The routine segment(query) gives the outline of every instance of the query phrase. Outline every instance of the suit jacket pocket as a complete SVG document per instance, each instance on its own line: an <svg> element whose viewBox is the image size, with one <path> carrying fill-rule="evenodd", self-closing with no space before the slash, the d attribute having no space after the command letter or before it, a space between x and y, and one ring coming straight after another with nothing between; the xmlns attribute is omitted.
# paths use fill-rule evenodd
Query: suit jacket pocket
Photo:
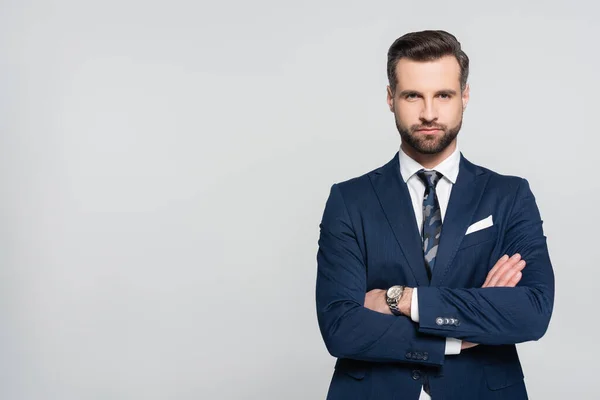
<svg viewBox="0 0 600 400"><path fill-rule="evenodd" d="M484 369L487 385L490 390L499 390L508 387L521 381L525 378L519 363L497 363L499 364L484 365Z"/></svg>
<svg viewBox="0 0 600 400"><path fill-rule="evenodd" d="M335 365L335 370L346 374L353 378L358 380L362 380L366 375L367 367L364 362L356 360L342 358L338 359Z"/></svg>
<svg viewBox="0 0 600 400"><path fill-rule="evenodd" d="M491 225L493 226L465 235L460 245L458 250L473 246L487 241L497 239L498 229L497 225Z"/></svg>
<svg viewBox="0 0 600 400"><path fill-rule="evenodd" d="M373 398L372 391L373 387L370 372L372 367L367 362L349 359L338 359L335 366L335 371L328 391L327 400L368 400Z"/></svg>

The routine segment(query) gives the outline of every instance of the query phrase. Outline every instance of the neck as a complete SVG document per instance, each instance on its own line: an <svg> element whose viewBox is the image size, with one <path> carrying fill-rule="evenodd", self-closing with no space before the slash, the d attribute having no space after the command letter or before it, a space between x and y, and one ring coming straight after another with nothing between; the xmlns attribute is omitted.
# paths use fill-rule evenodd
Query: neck
<svg viewBox="0 0 600 400"><path fill-rule="evenodd" d="M402 150L410 157L416 161L425 168L432 169L438 165L451 155L455 151L457 143L456 144L456 138L449 146L445 148L442 152L434 154L426 154L418 152L416 149L404 142L401 145Z"/></svg>

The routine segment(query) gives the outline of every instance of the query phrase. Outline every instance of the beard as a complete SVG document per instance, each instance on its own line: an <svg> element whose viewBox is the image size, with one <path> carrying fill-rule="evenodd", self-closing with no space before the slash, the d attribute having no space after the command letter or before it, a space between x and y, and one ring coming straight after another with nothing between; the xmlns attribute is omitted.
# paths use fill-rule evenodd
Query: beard
<svg viewBox="0 0 600 400"><path fill-rule="evenodd" d="M418 152L424 154L436 154L441 152L447 148L456 138L462 126L462 117L456 126L449 128L445 125L437 124L430 124L414 125L407 127L400 122L396 113L394 113L397 128L403 142L411 146ZM444 133L428 135L416 132L420 129L439 129Z"/></svg>

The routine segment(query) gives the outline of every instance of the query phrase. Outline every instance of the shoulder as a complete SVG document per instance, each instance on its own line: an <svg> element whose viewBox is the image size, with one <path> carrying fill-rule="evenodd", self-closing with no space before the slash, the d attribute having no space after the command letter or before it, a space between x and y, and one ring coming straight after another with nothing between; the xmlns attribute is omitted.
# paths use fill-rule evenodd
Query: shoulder
<svg viewBox="0 0 600 400"><path fill-rule="evenodd" d="M391 160L384 164L361 175L344 180L333 184L332 190L338 190L343 197L354 200L358 200L371 197L374 193L373 186L373 181L379 177L384 175L388 177L391 176L400 175L398 159L398 153L397 153Z"/></svg>
<svg viewBox="0 0 600 400"><path fill-rule="evenodd" d="M463 157L462 159L463 165L469 167L476 172L477 176L488 178L487 186L487 190L497 191L505 195L514 195L524 190L529 192L529 183L527 179L521 176L504 174L483 166L474 164Z"/></svg>

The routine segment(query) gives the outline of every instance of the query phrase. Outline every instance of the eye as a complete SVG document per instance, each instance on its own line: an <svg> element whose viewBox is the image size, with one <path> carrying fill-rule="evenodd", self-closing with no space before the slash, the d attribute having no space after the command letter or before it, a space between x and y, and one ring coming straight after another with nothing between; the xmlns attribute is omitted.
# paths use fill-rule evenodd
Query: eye
<svg viewBox="0 0 600 400"><path fill-rule="evenodd" d="M440 98L445 99L450 99L451 97L451 95L446 93L441 93L439 96Z"/></svg>
<svg viewBox="0 0 600 400"><path fill-rule="evenodd" d="M411 100L414 99L415 99L419 96L415 93L410 93L405 95L405 99Z"/></svg>

